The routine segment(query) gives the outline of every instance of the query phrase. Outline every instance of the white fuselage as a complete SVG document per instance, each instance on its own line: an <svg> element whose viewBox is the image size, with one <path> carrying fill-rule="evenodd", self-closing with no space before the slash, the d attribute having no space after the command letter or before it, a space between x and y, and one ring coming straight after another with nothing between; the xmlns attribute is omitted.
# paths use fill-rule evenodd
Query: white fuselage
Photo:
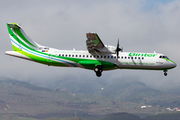
<svg viewBox="0 0 180 120"><path fill-rule="evenodd" d="M13 51L6 51L5 53L12 56L17 57L36 62L50 66L69 67L78 67L93 70L99 78L101 76L103 71L105 70L122 69L134 69L157 70L163 70L166 77L167 73L167 70L176 67L176 63L171 60L166 56L153 52L155 53L150 53L128 52L122 52L123 50L124 49L119 47L119 39L116 47L108 45L104 45L100 38L99 37L96 33L87 33L86 36L87 36L86 45L88 51L65 50L60 50L43 46L38 44L34 41L29 38L24 32L19 24L15 23L7 23L7 26L9 34L13 49Z"/></svg>
<svg viewBox="0 0 180 120"><path fill-rule="evenodd" d="M61 50L50 48L49 47L48 53L53 55L60 56L75 58L91 60L105 61L113 63L119 67L117 68L124 69L145 69L160 70L172 68L176 66L176 64L169 60L160 58L158 57L163 56L163 54L155 53L148 53L130 52L120 52L119 55L118 60L116 54L100 53L96 52L92 53L92 54L87 51L80 50Z"/></svg>

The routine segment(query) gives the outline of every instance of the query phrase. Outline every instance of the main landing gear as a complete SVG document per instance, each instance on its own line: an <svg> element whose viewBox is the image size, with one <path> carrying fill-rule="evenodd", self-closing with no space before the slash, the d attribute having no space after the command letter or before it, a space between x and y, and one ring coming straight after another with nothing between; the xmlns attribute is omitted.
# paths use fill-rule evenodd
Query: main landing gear
<svg viewBox="0 0 180 120"><path fill-rule="evenodd" d="M163 70L164 72L164 76L167 76L167 70Z"/></svg>
<svg viewBox="0 0 180 120"><path fill-rule="evenodd" d="M96 73L97 77L100 77L102 74L102 65L97 65L94 70Z"/></svg>

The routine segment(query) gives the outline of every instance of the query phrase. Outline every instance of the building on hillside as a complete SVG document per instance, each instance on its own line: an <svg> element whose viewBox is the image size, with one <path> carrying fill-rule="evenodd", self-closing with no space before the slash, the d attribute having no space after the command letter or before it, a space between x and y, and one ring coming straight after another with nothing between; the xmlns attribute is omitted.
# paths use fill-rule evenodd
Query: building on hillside
<svg viewBox="0 0 180 120"><path fill-rule="evenodd" d="M141 106L141 109L143 109L147 108L147 106Z"/></svg>

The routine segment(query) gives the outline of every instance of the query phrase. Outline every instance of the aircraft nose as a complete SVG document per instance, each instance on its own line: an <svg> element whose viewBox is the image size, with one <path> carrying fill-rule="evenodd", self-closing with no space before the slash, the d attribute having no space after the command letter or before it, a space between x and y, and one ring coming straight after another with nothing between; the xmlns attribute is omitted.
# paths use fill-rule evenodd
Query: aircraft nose
<svg viewBox="0 0 180 120"><path fill-rule="evenodd" d="M175 62L171 62L172 67L175 68L177 65Z"/></svg>
<svg viewBox="0 0 180 120"><path fill-rule="evenodd" d="M177 65L175 62L173 67L176 67Z"/></svg>

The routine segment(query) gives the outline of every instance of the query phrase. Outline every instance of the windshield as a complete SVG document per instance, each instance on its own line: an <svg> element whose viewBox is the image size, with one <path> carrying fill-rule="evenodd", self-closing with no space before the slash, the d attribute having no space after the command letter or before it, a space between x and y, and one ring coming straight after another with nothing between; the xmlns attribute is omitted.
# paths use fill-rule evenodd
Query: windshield
<svg viewBox="0 0 180 120"><path fill-rule="evenodd" d="M164 56L162 55L158 58L163 58L170 59L166 56Z"/></svg>

